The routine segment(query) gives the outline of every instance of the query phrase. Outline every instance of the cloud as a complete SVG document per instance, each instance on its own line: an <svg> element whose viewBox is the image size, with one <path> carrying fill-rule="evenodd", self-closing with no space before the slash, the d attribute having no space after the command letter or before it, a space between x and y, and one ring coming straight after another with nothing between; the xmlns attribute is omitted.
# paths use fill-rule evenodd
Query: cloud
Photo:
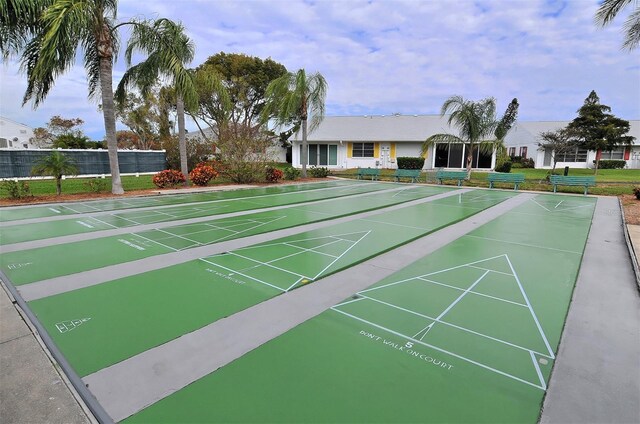
<svg viewBox="0 0 640 424"><path fill-rule="evenodd" d="M331 115L437 113L446 98L455 93L474 100L493 95L504 108L514 96L520 100L520 118L524 120L557 120L572 119L588 93L595 88L603 102L611 106L614 113L626 119L640 119L640 61L637 52L620 51L622 16L606 29L597 29L592 20L599 0L550 1L546 0L447 1L387 0L262 1L150 0L144 2L121 0L119 14L122 18L134 16L161 17L182 21L197 47L194 67L219 51L243 53L264 58L270 57L294 71L300 68L321 72L328 81L327 113ZM98 139L103 137L102 119L95 106L87 102L85 77L82 69L77 67L59 81L44 105L36 112L21 110L19 105L24 85L12 69L5 68L1 75L2 102L0 114L36 126L42 125L54 111L63 111L71 116L81 116L87 123L85 129ZM125 66L119 60L115 69L120 76Z"/></svg>

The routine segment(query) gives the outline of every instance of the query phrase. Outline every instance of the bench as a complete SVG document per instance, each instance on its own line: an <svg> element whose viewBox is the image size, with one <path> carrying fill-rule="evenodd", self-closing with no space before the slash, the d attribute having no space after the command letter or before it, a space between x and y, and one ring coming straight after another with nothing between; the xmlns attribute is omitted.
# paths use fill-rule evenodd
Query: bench
<svg viewBox="0 0 640 424"><path fill-rule="evenodd" d="M364 168L358 168L357 175L357 179L362 179L365 177L371 177L371 180L378 180L380 175L380 169Z"/></svg>
<svg viewBox="0 0 640 424"><path fill-rule="evenodd" d="M493 172L488 174L487 178L489 183L489 188L493 188L493 184L496 182L507 183L514 183L514 190L518 190L519 184L524 182L525 178L525 174L519 173L507 173Z"/></svg>
<svg viewBox="0 0 640 424"><path fill-rule="evenodd" d="M553 186L553 191L555 194L558 185L575 186L580 186L584 187L584 194L586 195L588 192L588 187L596 185L594 176L574 176L550 175L550 181Z"/></svg>
<svg viewBox="0 0 640 424"><path fill-rule="evenodd" d="M467 178L467 171L436 171L436 180L438 184L442 184L443 180L458 180L457 186L462 186L462 181Z"/></svg>
<svg viewBox="0 0 640 424"><path fill-rule="evenodd" d="M401 178L410 178L412 183L417 183L421 172L421 170L413 169L397 169L393 175L395 182L399 182Z"/></svg>

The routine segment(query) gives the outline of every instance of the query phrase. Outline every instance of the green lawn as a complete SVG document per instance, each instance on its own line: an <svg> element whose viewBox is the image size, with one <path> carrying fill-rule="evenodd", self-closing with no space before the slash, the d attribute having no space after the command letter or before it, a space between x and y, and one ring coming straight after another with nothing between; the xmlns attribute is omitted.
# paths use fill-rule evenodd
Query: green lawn
<svg viewBox="0 0 640 424"><path fill-rule="evenodd" d="M589 194L604 195L611 195L632 194L634 186L640 186L640 169L601 169L596 176L597 186L589 189ZM552 191L552 186L545 180L549 170L545 169L521 168L514 168L511 173L525 173L525 183L520 185L520 190ZM487 172L472 172L470 180L464 182L463 186L482 187L488 187ZM569 175L575 176L594 175L594 169L570 168ZM350 178L355 178L357 169L349 169L344 171L333 171L333 175ZM584 188L559 186L557 191L568 193L582 193ZM421 181L427 181L435 184L435 171L430 171L422 174ZM381 180L393 180L394 170L381 170ZM495 188L513 188L513 184L495 184ZM564 169L557 169L555 173L562 173ZM455 181L447 181L446 184L455 184Z"/></svg>

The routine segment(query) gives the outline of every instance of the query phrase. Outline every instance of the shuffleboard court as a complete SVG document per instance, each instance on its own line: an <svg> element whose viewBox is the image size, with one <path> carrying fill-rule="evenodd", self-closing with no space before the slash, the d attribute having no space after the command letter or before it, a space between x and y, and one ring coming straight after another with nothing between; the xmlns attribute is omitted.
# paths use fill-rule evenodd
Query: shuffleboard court
<svg viewBox="0 0 640 424"><path fill-rule="evenodd" d="M354 220L209 257L28 302L30 307L78 374L85 376L270 298L315 281L465 218L514 196L511 192L474 191L378 214L374 217ZM69 322L79 322L72 331L67 330Z"/></svg>
<svg viewBox="0 0 640 424"><path fill-rule="evenodd" d="M591 223L596 199L548 195L540 195L351 297L323 313L123 421L128 423L181 422L480 422L537 423ZM282 394L286 392L286 406L282 406Z"/></svg>
<svg viewBox="0 0 640 424"><path fill-rule="evenodd" d="M379 183L364 183L333 186L332 187L257 196L252 196L210 201L184 206L175 206L167 208L137 210L124 212L99 214L79 218L31 223L27 225L13 225L0 227L0 241L3 245L75 234L95 232L117 228L124 228L157 223L189 219L278 206L301 203L324 199L385 190L400 186L399 184Z"/></svg>
<svg viewBox="0 0 640 424"><path fill-rule="evenodd" d="M385 207L448 192L451 188L428 186L409 186L397 190L370 194L354 198L343 197L316 204L295 206L274 211L260 212L239 217L234 217L132 233L114 236L5 253L0 256L0 267L16 286L59 276L71 274L166 253L182 251L187 249L309 223L326 220Z"/></svg>
<svg viewBox="0 0 640 424"><path fill-rule="evenodd" d="M81 202L73 202L25 207L0 208L0 222L19 220L91 213L117 210L185 204L237 198L273 194L278 194L325 188L352 185L354 181L328 181L319 183L297 184L263 187L226 191L216 191L201 193L179 194L156 196L132 197L121 199L100 200Z"/></svg>

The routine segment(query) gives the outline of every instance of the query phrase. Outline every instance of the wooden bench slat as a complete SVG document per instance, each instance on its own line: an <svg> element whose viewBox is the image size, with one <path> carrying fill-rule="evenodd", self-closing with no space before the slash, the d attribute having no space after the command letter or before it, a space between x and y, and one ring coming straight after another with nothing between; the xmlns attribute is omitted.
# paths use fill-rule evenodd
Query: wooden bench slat
<svg viewBox="0 0 640 424"><path fill-rule="evenodd" d="M396 182L400 180L400 178L411 178L411 182L417 182L421 172L421 170L403 169L397 169L394 174L393 176Z"/></svg>
<svg viewBox="0 0 640 424"><path fill-rule="evenodd" d="M514 190L518 189L519 184L525 181L525 174L519 173L499 173L493 172L488 174L487 178L489 182L489 188L493 188L493 183L496 182L514 183Z"/></svg>
<svg viewBox="0 0 640 424"><path fill-rule="evenodd" d="M357 179L363 179L361 178L370 176L372 180L378 180L378 178L380 174L380 169L374 168L358 168L357 175Z"/></svg>
<svg viewBox="0 0 640 424"><path fill-rule="evenodd" d="M572 176L554 175L550 175L550 181L553 186L553 193L557 192L557 185L578 186L583 186L585 196L588 192L588 187L596 185L595 178L594 176Z"/></svg>
<svg viewBox="0 0 640 424"><path fill-rule="evenodd" d="M443 180L449 179L458 180L458 186L461 186L463 180L467 178L467 171L436 171L436 179L441 185Z"/></svg>

